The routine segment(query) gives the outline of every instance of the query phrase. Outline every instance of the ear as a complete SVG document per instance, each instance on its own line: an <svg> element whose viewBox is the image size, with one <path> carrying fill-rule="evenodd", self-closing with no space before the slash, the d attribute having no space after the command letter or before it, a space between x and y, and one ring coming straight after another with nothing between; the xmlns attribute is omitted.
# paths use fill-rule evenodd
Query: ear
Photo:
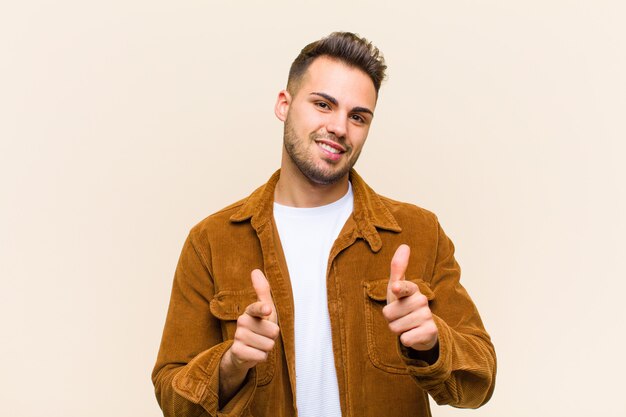
<svg viewBox="0 0 626 417"><path fill-rule="evenodd" d="M289 108L292 98L288 91L282 89L278 94L277 100L275 106L275 114L278 119L284 122L286 120Z"/></svg>

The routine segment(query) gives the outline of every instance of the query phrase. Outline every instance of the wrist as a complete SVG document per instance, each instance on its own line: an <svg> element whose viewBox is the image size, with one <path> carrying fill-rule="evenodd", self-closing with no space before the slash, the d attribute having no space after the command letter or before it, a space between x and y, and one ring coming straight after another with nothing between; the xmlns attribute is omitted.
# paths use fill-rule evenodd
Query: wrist
<svg viewBox="0 0 626 417"><path fill-rule="evenodd" d="M232 353L232 345L224 354L220 363L220 371L227 375L230 375L236 377L241 375L245 375L252 366L247 366L246 367L247 363L239 361Z"/></svg>
<svg viewBox="0 0 626 417"><path fill-rule="evenodd" d="M222 357L219 367L219 405L221 409L224 406L234 397L245 381L249 368L244 368L236 366L236 359L229 348Z"/></svg>

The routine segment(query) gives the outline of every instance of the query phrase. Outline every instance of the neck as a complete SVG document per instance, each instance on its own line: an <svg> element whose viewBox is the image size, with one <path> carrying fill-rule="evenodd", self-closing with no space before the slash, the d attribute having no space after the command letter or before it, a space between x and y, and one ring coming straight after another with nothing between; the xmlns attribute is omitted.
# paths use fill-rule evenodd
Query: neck
<svg viewBox="0 0 626 417"><path fill-rule="evenodd" d="M274 197L275 202L287 206L302 208L318 207L332 203L343 197L348 192L348 174L335 183L329 184L319 184L311 181L292 163L288 163L283 156L280 177L276 185Z"/></svg>

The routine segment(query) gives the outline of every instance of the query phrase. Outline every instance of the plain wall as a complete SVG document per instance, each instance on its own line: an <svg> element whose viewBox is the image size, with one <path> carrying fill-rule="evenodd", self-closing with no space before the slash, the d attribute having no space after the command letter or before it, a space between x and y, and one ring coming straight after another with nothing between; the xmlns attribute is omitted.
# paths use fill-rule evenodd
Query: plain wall
<svg viewBox="0 0 626 417"><path fill-rule="evenodd" d="M316 2L106 1L6 1L0 8L0 343L0 415L9 417L160 416L150 379L160 340L175 266L187 231L204 217L254 190L279 166L283 128L272 112L277 92L284 87L289 64L305 44L335 30L352 30L374 41L388 58L389 78L382 88L374 123L357 169L379 193L433 210L456 245L464 283L479 308L496 347L499 365L496 391L491 402L476 412L433 406L434 416L530 417L535 416L624 416L625 330L625 217L626 15L623 1L566 1Z"/></svg>

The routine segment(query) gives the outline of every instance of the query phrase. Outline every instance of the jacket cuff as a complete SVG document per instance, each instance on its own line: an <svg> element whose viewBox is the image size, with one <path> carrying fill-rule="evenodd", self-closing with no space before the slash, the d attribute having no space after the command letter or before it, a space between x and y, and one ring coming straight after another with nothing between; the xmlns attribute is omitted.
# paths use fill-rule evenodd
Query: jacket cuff
<svg viewBox="0 0 626 417"><path fill-rule="evenodd" d="M239 417L244 415L249 406L257 387L256 368L251 368L242 386L232 399L221 409L219 409L220 400L219 395L219 369L221 360L225 352L229 349L233 342L229 340L219 344L199 354L186 366L184 370L176 375L172 382L173 389L180 395L187 400L200 405L212 416L225 417Z"/></svg>
<svg viewBox="0 0 626 417"><path fill-rule="evenodd" d="M451 364L451 353L450 344L452 340L449 327L442 319L435 315L432 316L438 329L438 347L439 351L437 360L432 364L420 359L416 359L411 353L410 348L404 347L398 337L399 354L407 366L409 374L416 378L417 381L423 389L428 391L438 386L450 376L452 367Z"/></svg>

